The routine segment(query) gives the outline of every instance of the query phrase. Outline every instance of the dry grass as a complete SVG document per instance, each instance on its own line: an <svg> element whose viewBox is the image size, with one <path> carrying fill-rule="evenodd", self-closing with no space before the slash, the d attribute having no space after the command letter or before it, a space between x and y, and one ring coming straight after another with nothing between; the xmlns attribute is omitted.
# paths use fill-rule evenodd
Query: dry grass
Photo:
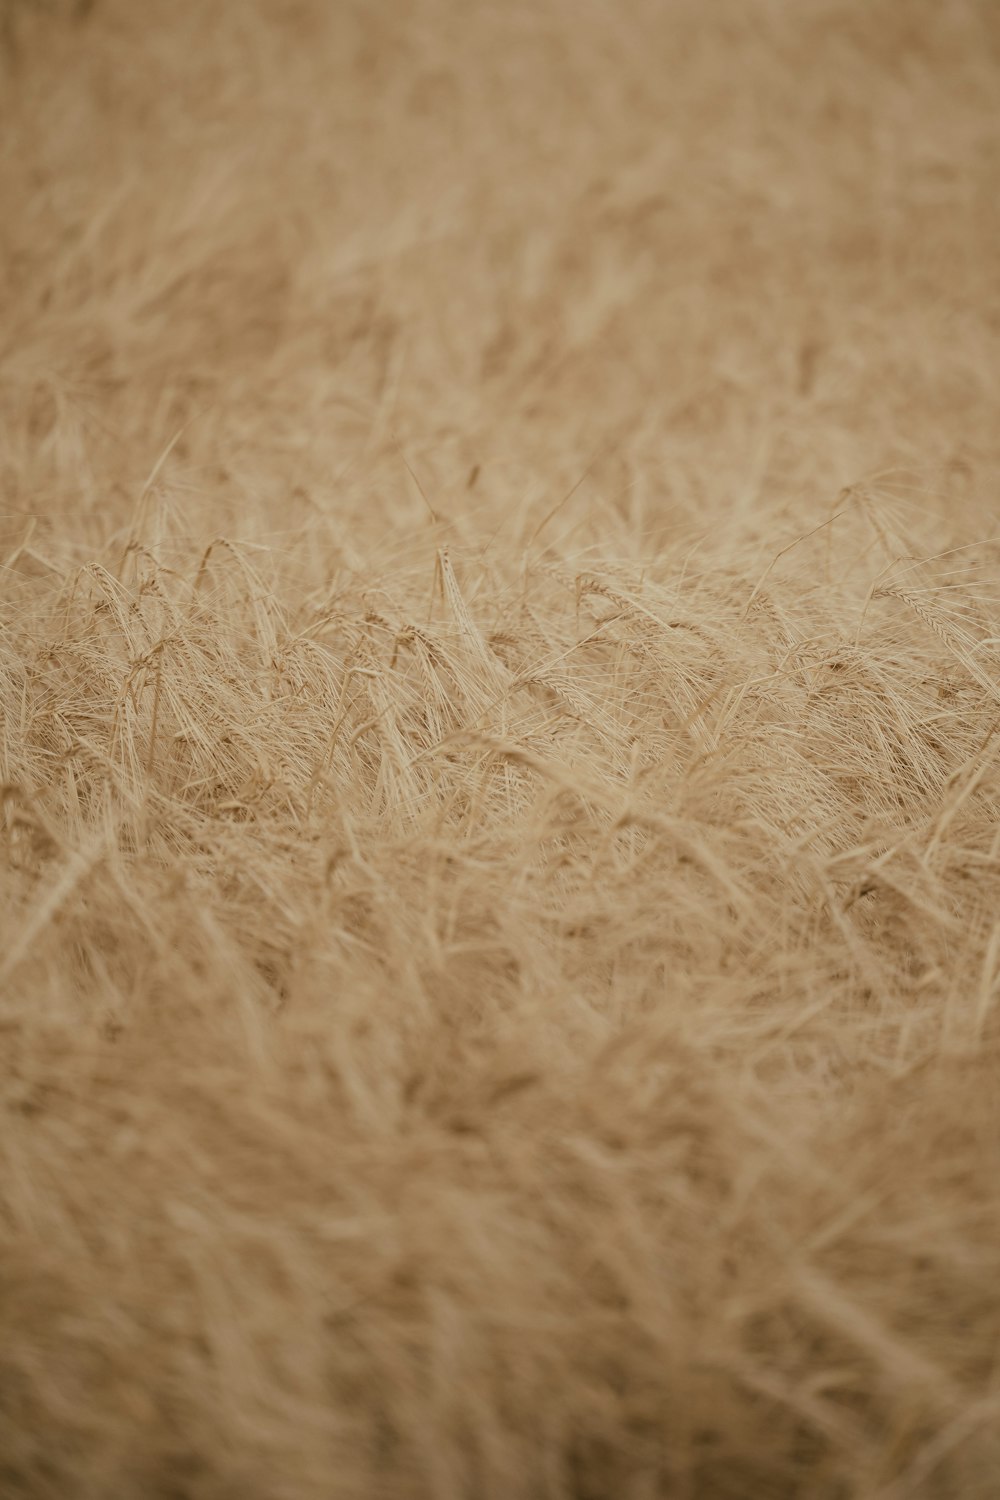
<svg viewBox="0 0 1000 1500"><path fill-rule="evenodd" d="M574 0L336 0L97 0L91 6L5 0L0 81L0 782L0 1491L7 1500L932 1500L987 1500L1000 1471L1000 559L996 503L1000 313L1000 26L994 0Z"/></svg>

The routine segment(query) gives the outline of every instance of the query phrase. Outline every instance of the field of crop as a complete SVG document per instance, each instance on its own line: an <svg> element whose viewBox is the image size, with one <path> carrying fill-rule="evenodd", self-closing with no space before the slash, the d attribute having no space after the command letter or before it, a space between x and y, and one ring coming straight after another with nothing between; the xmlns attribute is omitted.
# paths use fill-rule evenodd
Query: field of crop
<svg viewBox="0 0 1000 1500"><path fill-rule="evenodd" d="M0 0L0 1494L7 1500L993 1500L1000 1467L1000 8L989 0Z"/></svg>

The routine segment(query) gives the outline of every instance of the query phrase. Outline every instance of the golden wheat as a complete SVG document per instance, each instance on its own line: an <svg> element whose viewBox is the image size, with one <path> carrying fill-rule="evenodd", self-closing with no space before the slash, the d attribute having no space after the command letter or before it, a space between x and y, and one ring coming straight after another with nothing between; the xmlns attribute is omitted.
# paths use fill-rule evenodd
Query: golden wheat
<svg viewBox="0 0 1000 1500"><path fill-rule="evenodd" d="M1000 25L993 0L717 0L357 3L7 0L0 37L0 1494L27 1500L989 1500L1000 1475L1000 656L997 460Z"/></svg>

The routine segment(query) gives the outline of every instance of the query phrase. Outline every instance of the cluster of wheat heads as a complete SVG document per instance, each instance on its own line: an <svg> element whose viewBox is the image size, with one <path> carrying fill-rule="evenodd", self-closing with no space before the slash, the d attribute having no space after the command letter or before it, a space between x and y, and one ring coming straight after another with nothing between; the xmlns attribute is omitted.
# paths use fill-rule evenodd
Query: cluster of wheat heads
<svg viewBox="0 0 1000 1500"><path fill-rule="evenodd" d="M1000 1470L1000 594L992 498L997 469L996 26L990 4L731 3L481 4L348 5L55 2L11 9L0 78L0 422L0 1495L37 1500L991 1500Z"/></svg>
<svg viewBox="0 0 1000 1500"><path fill-rule="evenodd" d="M604 558L539 558L526 569L437 547L405 568L304 593L275 566L222 541L198 554L134 543L66 575L33 578L4 622L6 1257L3 1472L13 1493L252 1493L577 1494L984 1494L994 1472L1000 948L995 687L981 557L924 562L838 575L816 559L762 580L727 555L667 555L645 573ZM864 503L851 500L832 523L864 532Z"/></svg>

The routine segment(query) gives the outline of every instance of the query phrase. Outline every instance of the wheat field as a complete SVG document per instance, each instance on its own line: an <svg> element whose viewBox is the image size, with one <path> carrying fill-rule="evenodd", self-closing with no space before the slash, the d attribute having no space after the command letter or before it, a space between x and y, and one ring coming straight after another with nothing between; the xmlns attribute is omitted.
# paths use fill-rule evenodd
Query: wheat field
<svg viewBox="0 0 1000 1500"><path fill-rule="evenodd" d="M0 1496L28 1500L986 1500L1000 1493L1000 17L994 0L88 0L3 0L0 35Z"/></svg>

